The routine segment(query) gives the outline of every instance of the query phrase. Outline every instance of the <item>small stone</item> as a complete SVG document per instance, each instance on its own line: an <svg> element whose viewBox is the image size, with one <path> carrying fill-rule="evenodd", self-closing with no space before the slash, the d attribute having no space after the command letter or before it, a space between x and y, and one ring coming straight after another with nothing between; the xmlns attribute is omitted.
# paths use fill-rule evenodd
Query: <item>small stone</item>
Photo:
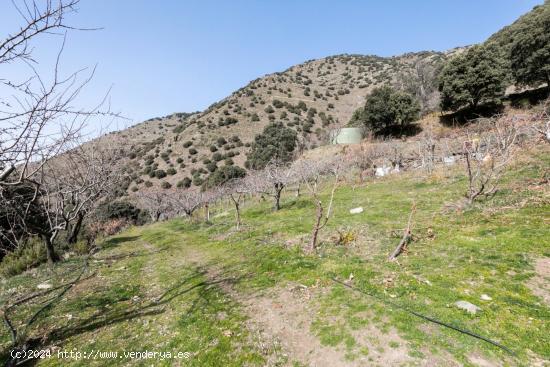
<svg viewBox="0 0 550 367"><path fill-rule="evenodd" d="M38 284L37 287L39 289L43 289L43 290L52 288L52 285L48 283L40 283L42 284Z"/></svg>
<svg viewBox="0 0 550 367"><path fill-rule="evenodd" d="M492 299L489 295L485 294L482 294L480 297L481 300L486 301L491 301Z"/></svg>
<svg viewBox="0 0 550 367"><path fill-rule="evenodd" d="M230 330L225 330L224 332L223 330L223 335L226 337L231 337L233 334L234 333Z"/></svg>
<svg viewBox="0 0 550 367"><path fill-rule="evenodd" d="M459 301L455 302L455 306L466 311L471 314L475 314L479 311L481 311L481 308L469 302L461 300L462 301Z"/></svg>
<svg viewBox="0 0 550 367"><path fill-rule="evenodd" d="M363 212L364 211L363 207L358 207L356 208L350 209L350 214L358 214Z"/></svg>

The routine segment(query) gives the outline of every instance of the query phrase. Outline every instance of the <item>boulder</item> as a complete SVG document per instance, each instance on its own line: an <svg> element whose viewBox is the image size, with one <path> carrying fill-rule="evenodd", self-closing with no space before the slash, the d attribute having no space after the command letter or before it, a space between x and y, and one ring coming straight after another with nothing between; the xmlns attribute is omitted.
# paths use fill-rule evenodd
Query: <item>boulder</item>
<svg viewBox="0 0 550 367"><path fill-rule="evenodd" d="M469 302L461 300L462 301L459 301L455 302L455 306L466 311L471 314L475 314L479 311L481 311L481 308Z"/></svg>

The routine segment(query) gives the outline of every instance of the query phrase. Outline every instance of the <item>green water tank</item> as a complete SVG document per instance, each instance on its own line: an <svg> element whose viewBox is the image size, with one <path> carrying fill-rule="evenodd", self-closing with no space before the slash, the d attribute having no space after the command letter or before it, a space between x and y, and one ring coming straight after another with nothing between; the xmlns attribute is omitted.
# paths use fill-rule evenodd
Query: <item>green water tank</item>
<svg viewBox="0 0 550 367"><path fill-rule="evenodd" d="M358 128L352 127L354 128L344 128L333 130L330 135L332 144L357 144L361 142L363 135L363 128Z"/></svg>

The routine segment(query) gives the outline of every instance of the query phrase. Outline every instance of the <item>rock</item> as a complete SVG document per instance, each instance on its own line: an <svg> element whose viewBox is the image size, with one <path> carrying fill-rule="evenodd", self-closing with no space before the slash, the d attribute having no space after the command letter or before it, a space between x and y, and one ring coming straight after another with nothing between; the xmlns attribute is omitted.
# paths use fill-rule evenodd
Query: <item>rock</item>
<svg viewBox="0 0 550 367"><path fill-rule="evenodd" d="M462 301L459 301L455 302L455 306L466 311L471 314L475 314L479 311L481 311L481 308L469 302L461 300Z"/></svg>
<svg viewBox="0 0 550 367"><path fill-rule="evenodd" d="M223 330L223 335L226 337L231 337L233 334L234 333L230 330L225 330L224 332Z"/></svg>
<svg viewBox="0 0 550 367"><path fill-rule="evenodd" d="M358 208L354 208L349 210L350 214L358 214L363 212L364 211L363 207L356 207Z"/></svg>
<svg viewBox="0 0 550 367"><path fill-rule="evenodd" d="M482 294L480 297L481 300L486 301L491 301L492 299L491 297L486 294Z"/></svg>
<svg viewBox="0 0 550 367"><path fill-rule="evenodd" d="M445 165L451 165L455 164L456 160L457 159L453 156L448 156L443 158L443 161Z"/></svg>
<svg viewBox="0 0 550 367"><path fill-rule="evenodd" d="M386 175L390 173L391 167L387 166L383 166L381 167L377 167L375 170L375 176L380 177L386 176Z"/></svg>
<svg viewBox="0 0 550 367"><path fill-rule="evenodd" d="M37 287L38 289L42 289L44 290L52 288L52 285L48 283L40 283L42 284L38 284Z"/></svg>

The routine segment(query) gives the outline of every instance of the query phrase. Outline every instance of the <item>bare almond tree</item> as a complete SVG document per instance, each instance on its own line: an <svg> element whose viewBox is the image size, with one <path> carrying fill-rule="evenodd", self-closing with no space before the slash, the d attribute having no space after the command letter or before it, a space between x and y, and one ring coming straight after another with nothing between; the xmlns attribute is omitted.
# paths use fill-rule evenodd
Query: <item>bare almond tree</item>
<svg viewBox="0 0 550 367"><path fill-rule="evenodd" d="M499 181L512 156L514 146L517 136L517 131L516 122L513 117L501 117L490 121L493 125L489 130L481 132L477 134L469 134L468 139L463 142L463 154L465 158L468 183L468 187L466 195L469 204L472 204L477 198L494 194L498 187Z"/></svg>
<svg viewBox="0 0 550 367"><path fill-rule="evenodd" d="M276 212L281 209L280 201L283 189L288 185L294 182L295 178L287 165L276 162L271 162L261 171L253 172L247 176L247 185L252 192L260 193L271 196L274 202L273 208Z"/></svg>
<svg viewBox="0 0 550 367"><path fill-rule="evenodd" d="M173 189L168 191L167 195L172 204L176 214L179 215L184 215L191 218L194 212L198 209L205 204L205 195L198 190L189 190Z"/></svg>
<svg viewBox="0 0 550 367"><path fill-rule="evenodd" d="M432 172L435 166L436 162L436 144L433 132L431 129L427 129L423 135L420 139L417 144L417 153L420 159L421 167L425 169L428 173Z"/></svg>
<svg viewBox="0 0 550 367"><path fill-rule="evenodd" d="M37 203L40 207L45 220L37 223L35 218L25 218L30 233L39 235L44 242L49 262L56 262L58 258L53 246L56 239L61 231L68 231L68 238L69 242L75 243L85 217L89 214L96 203L110 192L120 180L120 170L117 164L119 157L116 150L90 143L73 149L60 155L41 166L40 174L33 179L37 184Z"/></svg>
<svg viewBox="0 0 550 367"><path fill-rule="evenodd" d="M175 206L173 200L170 199L173 196L164 191L153 188L140 190L132 195L132 199L138 207L146 211L149 215L152 221L156 222L163 218L163 217L168 218L171 212L175 211Z"/></svg>
<svg viewBox="0 0 550 367"><path fill-rule="evenodd" d="M332 159L322 161L320 160L303 160L295 162L291 169L293 175L301 181L308 190L315 205L316 209L314 223L310 240L307 250L309 252L315 252L317 248L318 237L320 230L326 226L331 216L335 192L339 182L339 178L343 168L344 164L343 158L339 156ZM320 181L322 176L333 176L333 181L330 190L330 194L325 206L321 197L320 190Z"/></svg>
<svg viewBox="0 0 550 367"><path fill-rule="evenodd" d="M67 23L70 14L76 11L78 0L46 0L42 2L24 0L11 2L23 21L21 28L0 41L0 75L11 76L0 80L0 195L1 205L8 205L6 198L14 199L13 193L18 193L16 210L6 216L9 222L18 224L12 229L1 230L12 234L17 233L39 233L46 243L49 261L56 260L52 243L60 229L67 229L67 224L83 213L82 209L95 199L88 198L77 204L68 204L68 197L73 196L72 200L89 195L92 189L87 187L84 194L77 194L79 189L67 187L75 180L68 180L60 191L61 186L54 183L56 177L47 171L54 168L52 161L76 148L82 141L84 127L94 119L100 117L117 118L117 114L111 113L106 103L108 97L104 96L97 105L87 109L77 107L78 97L94 75L94 70L83 69L68 73L61 72L60 61L65 45L65 32L75 28ZM40 62L34 57L35 42L48 37L57 37L60 42L60 48L50 73L42 72L49 66L40 64L40 69L35 66ZM20 75L20 80L16 80L18 73L10 72L12 67L27 71L26 75ZM32 188L32 195L28 194L28 188Z"/></svg>
<svg viewBox="0 0 550 367"><path fill-rule="evenodd" d="M222 191L224 195L229 197L234 206L235 210L235 215L236 227L238 231L242 225L241 214L241 202L245 195L254 193L255 189L254 185L249 184L254 180L250 180L248 176L243 178L235 179L228 182L222 187Z"/></svg>

